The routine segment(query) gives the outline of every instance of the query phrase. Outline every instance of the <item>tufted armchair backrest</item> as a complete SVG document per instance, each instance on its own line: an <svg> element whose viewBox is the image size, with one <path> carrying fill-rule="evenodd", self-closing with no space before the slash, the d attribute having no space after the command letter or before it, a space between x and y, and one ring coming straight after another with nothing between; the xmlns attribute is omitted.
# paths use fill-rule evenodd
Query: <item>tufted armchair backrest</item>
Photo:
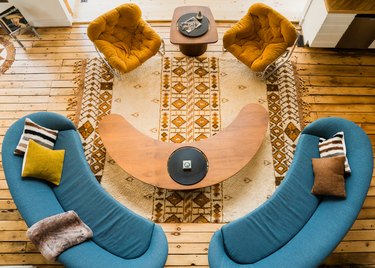
<svg viewBox="0 0 375 268"><path fill-rule="evenodd" d="M87 35L108 62L111 67L122 73L128 72L136 68L148 59L157 53L161 44L161 38L141 17L141 9L135 4L131 3L127 3L105 13L94 20L90 23L87 29Z"/></svg>
<svg viewBox="0 0 375 268"><path fill-rule="evenodd" d="M97 40L105 40L112 43L119 41L124 41L122 42L128 43L137 31L139 28L140 24L144 24L144 22L141 18L141 9L136 5L131 3L129 4L125 4L107 12L90 23L88 30L88 36L93 43Z"/></svg>
<svg viewBox="0 0 375 268"><path fill-rule="evenodd" d="M286 42L288 46L292 46L296 38L296 31L293 25L286 18L276 11L269 7L261 3L256 3L249 8L247 15L250 22L253 25L254 33L257 34L259 39L267 44L272 43L279 43Z"/></svg>

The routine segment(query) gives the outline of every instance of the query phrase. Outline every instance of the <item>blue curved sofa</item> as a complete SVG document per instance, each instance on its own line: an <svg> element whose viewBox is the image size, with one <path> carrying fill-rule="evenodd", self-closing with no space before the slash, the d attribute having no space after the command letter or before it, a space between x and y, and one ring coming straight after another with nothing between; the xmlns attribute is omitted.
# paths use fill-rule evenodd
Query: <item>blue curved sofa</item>
<svg viewBox="0 0 375 268"><path fill-rule="evenodd" d="M269 200L253 211L243 217L224 226L214 234L209 246L209 263L211 268L253 267L304 268L317 267L336 247L348 231L357 217L366 196L372 176L373 168L373 154L371 144L367 136L362 129L352 122L341 118L333 117L318 120L306 127L300 135L294 158L286 177ZM311 159L319 157L318 145L319 137L329 138L339 131L344 131L348 159L352 171L350 176L346 178L346 199L341 199L329 197L317 197L311 194L314 179Z"/></svg>
<svg viewBox="0 0 375 268"><path fill-rule="evenodd" d="M47 112L40 112L27 116L33 121L48 128L59 130L58 138L54 149L65 149L65 157L61 184L57 187L38 179L21 179L21 170L23 158L12 154L22 134L25 118L21 118L10 127L3 140L2 153L3 166L7 182L12 196L17 207L29 227L33 224L42 219L65 211L74 210L79 216L91 229L94 235L92 239L83 243L70 248L62 253L57 259L67 267L94 267L130 267L143 268L164 267L168 253L168 244L164 233L161 227L148 220L141 217L124 207L103 190L91 171L86 161L81 142L80 137L71 121L60 115Z"/></svg>

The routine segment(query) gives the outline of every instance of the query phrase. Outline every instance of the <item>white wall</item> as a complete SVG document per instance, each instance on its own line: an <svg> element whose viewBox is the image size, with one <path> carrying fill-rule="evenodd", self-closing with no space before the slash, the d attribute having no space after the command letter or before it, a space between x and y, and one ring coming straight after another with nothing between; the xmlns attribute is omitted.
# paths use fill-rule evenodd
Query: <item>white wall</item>
<svg viewBox="0 0 375 268"><path fill-rule="evenodd" d="M67 9L63 0L9 0L9 4L4 4L0 5L1 12L7 8L12 5L19 9L20 11L30 24L36 27L47 27L68 26L72 26L72 17L69 13Z"/></svg>

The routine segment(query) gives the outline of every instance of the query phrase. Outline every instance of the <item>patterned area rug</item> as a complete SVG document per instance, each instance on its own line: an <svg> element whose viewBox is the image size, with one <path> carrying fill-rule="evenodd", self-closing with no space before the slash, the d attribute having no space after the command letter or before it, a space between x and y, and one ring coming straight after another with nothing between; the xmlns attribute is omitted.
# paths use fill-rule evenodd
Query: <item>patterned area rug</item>
<svg viewBox="0 0 375 268"><path fill-rule="evenodd" d="M78 75L77 79L81 88L82 96L77 115L78 129L82 136L86 156L92 170L105 189L128 208L156 222L226 222L234 220L260 205L270 196L283 178L292 159L297 137L300 132L299 107L292 66L288 63L265 83L254 76L247 67L235 60L228 53L212 57L191 58L178 55L168 55L163 58L154 57L134 71L123 76L122 80L115 79L98 59L79 62L77 66ZM269 111L270 128L259 151L249 164L236 175L222 183L213 186L191 191L172 191L151 186L132 177L123 170L108 156L96 130L98 123L102 117L110 113L119 113L146 135L167 142L189 142L207 138L217 133L231 122L242 107L250 102L262 104Z"/></svg>
<svg viewBox="0 0 375 268"><path fill-rule="evenodd" d="M0 37L0 75L4 73L10 68L13 63L15 59L16 50L12 42L5 38L4 37Z"/></svg>

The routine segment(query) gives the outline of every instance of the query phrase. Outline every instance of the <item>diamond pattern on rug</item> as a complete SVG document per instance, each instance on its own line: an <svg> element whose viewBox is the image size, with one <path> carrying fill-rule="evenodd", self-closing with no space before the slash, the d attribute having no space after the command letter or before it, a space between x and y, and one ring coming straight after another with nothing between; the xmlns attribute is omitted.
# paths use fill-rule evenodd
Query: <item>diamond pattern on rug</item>
<svg viewBox="0 0 375 268"><path fill-rule="evenodd" d="M207 222L217 223L222 222L222 184L217 184L217 185L196 190L182 191L174 191L155 187L154 198L153 219L155 222L178 223L182 222L203 223L209 223Z"/></svg>
<svg viewBox="0 0 375 268"><path fill-rule="evenodd" d="M271 139L274 163L275 175L275 182L278 186L284 178L289 167L293 159L295 149L297 142L297 138L301 131L301 122L298 102L297 89L295 85L292 63L288 62L277 70L267 81L267 94L269 111L270 127Z"/></svg>
<svg viewBox="0 0 375 268"><path fill-rule="evenodd" d="M212 136L219 132L220 128L220 119L218 79L218 58L198 57L199 58L183 57L164 57L162 65L162 82L160 116L159 139L166 142L180 143L197 141ZM221 184L196 190L184 191L176 191L156 188L154 192L153 221L157 222L222 222L222 188Z"/></svg>
<svg viewBox="0 0 375 268"><path fill-rule="evenodd" d="M103 173L106 155L106 151L97 131L98 124L104 116L110 114L112 98L113 76L102 61L96 57L86 62L86 69L81 107L79 122L77 128L82 138L82 141L86 158L92 171L99 182L100 182Z"/></svg>

